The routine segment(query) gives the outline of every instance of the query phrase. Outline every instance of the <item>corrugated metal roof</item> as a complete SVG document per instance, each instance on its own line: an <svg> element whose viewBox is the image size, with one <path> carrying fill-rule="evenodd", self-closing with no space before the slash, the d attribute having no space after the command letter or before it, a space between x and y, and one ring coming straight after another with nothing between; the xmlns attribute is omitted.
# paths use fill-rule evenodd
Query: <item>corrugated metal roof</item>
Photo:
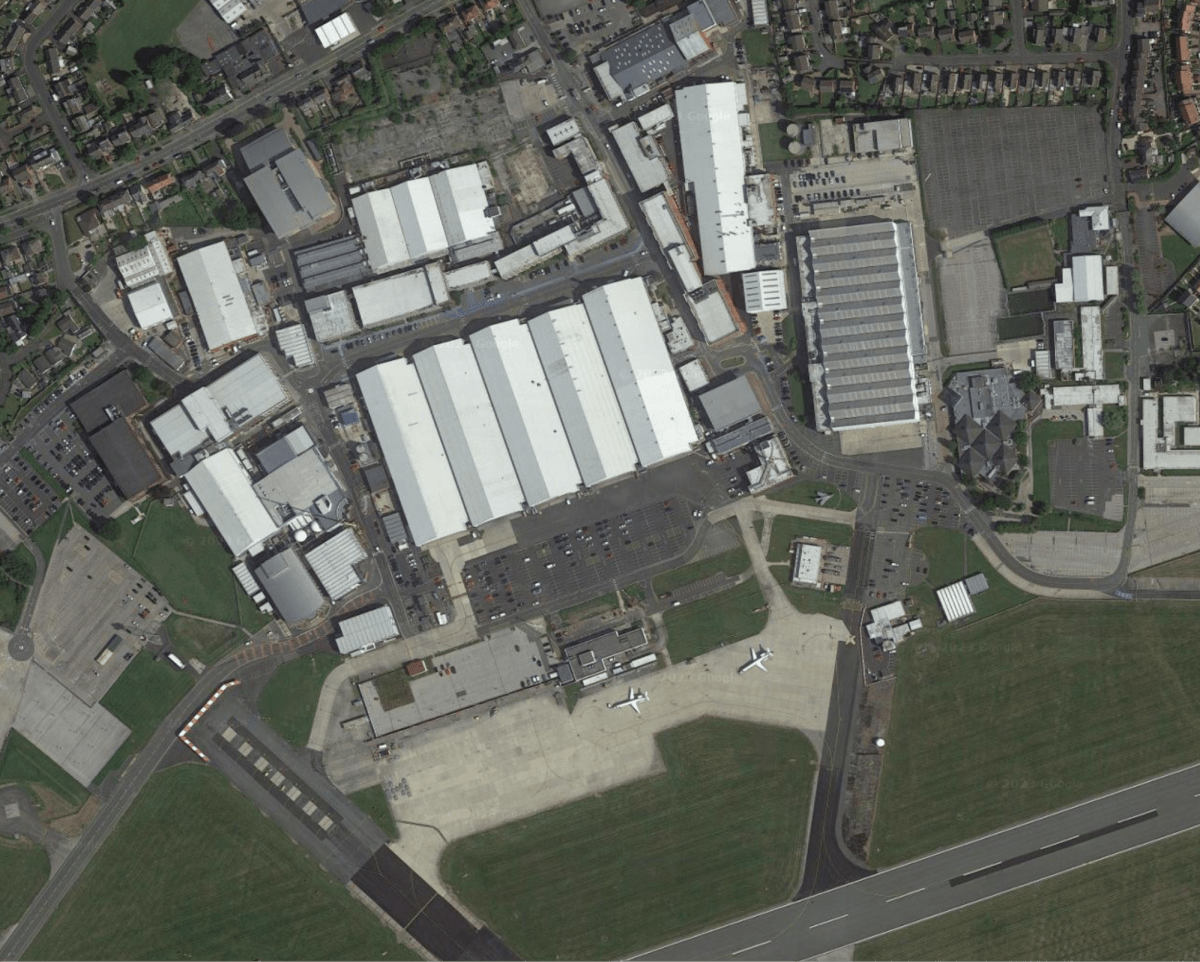
<svg viewBox="0 0 1200 962"><path fill-rule="evenodd" d="M294 324L275 329L276 339L280 349L289 360L297 367L306 367L315 364L316 358L311 344L302 325Z"/></svg>
<svg viewBox="0 0 1200 962"><path fill-rule="evenodd" d="M247 473L233 450L224 449L202 460L185 475L185 480L203 507L206 514L235 557L260 548L263 542L278 530L278 525L257 497Z"/></svg>
<svg viewBox="0 0 1200 962"><path fill-rule="evenodd" d="M473 164L440 171L432 176L431 181L448 243L453 247L483 239L496 232L494 221L484 213L489 204L485 193L481 165Z"/></svg>
<svg viewBox="0 0 1200 962"><path fill-rule="evenodd" d="M189 252L178 258L178 265L185 284L192 298L206 345L211 350L236 341L256 336L257 330L244 294L235 271L225 241L220 241Z"/></svg>
<svg viewBox="0 0 1200 962"><path fill-rule="evenodd" d="M304 567L295 549L291 547L264 560L255 570L258 580L282 619L287 622L304 622L314 617L324 605L324 601L312 577Z"/></svg>
<svg viewBox="0 0 1200 962"><path fill-rule="evenodd" d="M975 613L975 608L964 581L959 581L936 591L937 600L947 621L952 622L969 616Z"/></svg>
<svg viewBox="0 0 1200 962"><path fill-rule="evenodd" d="M351 290L364 327L375 326L399 320L428 309L449 299L444 277L439 266L435 264L404 273L393 275L355 287Z"/></svg>
<svg viewBox="0 0 1200 962"><path fill-rule="evenodd" d="M439 344L417 353L413 359L470 521L477 526L493 519L521 511L524 497L502 435L498 421L472 349L463 340Z"/></svg>
<svg viewBox="0 0 1200 962"><path fill-rule="evenodd" d="M470 341L499 422L508 450L528 503L534 505L568 495L579 488L581 479L568 439L529 329L518 320L510 320L489 326L471 335Z"/></svg>
<svg viewBox="0 0 1200 962"><path fill-rule="evenodd" d="M369 264L376 274L409 264L412 260L405 240L398 213L390 191L384 189L367 192L354 197L352 204L359 230L362 235Z"/></svg>
<svg viewBox="0 0 1200 962"><path fill-rule="evenodd" d="M463 531L467 525L467 517L452 470L415 368L404 358L379 363L355 376L376 436L398 494L409 529L417 544L422 545Z"/></svg>
<svg viewBox="0 0 1200 962"><path fill-rule="evenodd" d="M336 644L341 654L349 654L354 651L382 643L398 636L399 632L392 609L387 605L382 605L345 619L339 622L339 633L336 638Z"/></svg>
<svg viewBox="0 0 1200 962"><path fill-rule="evenodd" d="M683 394L653 312L644 282L639 278L629 278L610 283L583 295L583 301L639 460L646 467L688 452L696 440L696 432Z"/></svg>
<svg viewBox="0 0 1200 962"><path fill-rule="evenodd" d="M323 588L332 601L336 601L350 593L361 583L361 579L353 567L367 558L367 553L351 528L344 528L325 542L307 551L304 557Z"/></svg>
<svg viewBox="0 0 1200 962"><path fill-rule="evenodd" d="M565 428L584 484L592 485L634 471L637 455L586 311L580 304L545 312L530 320L528 326Z"/></svg>
<svg viewBox="0 0 1200 962"><path fill-rule="evenodd" d="M442 255L449 249L446 232L443 226L432 184L429 178L422 178L397 184L389 190L397 213L411 260L419 260Z"/></svg>

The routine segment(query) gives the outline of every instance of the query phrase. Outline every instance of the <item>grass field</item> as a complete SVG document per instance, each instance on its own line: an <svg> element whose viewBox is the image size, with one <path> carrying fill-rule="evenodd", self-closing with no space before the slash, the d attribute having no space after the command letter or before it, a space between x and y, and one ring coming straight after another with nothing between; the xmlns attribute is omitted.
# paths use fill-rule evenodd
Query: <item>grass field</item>
<svg viewBox="0 0 1200 962"><path fill-rule="evenodd" d="M385 711L413 703L414 699L406 670L399 668L379 676L374 679L376 691L380 698L381 704Z"/></svg>
<svg viewBox="0 0 1200 962"><path fill-rule="evenodd" d="M999 341L1043 336L1045 329L1045 325L1040 314L1025 314L1001 317L997 319L997 330Z"/></svg>
<svg viewBox="0 0 1200 962"><path fill-rule="evenodd" d="M993 238L993 244L1006 288L1010 289L1024 285L1031 281L1054 278L1057 266L1049 226L1042 221L1018 232Z"/></svg>
<svg viewBox="0 0 1200 962"><path fill-rule="evenodd" d="M1030 600L1032 596L1015 587L1000 575L986 560L975 544L961 532L933 527L921 527L915 532L915 546L925 556L929 569L922 582L910 589L910 593L919 603L921 620L927 625L934 625L942 616L936 600L935 590L974 573L984 573L989 585L988 590L972 598L977 613L963 622L958 622L958 627L1003 611Z"/></svg>
<svg viewBox="0 0 1200 962"><path fill-rule="evenodd" d="M16 783L28 785L35 784L50 789L67 803L77 809L85 803L91 793L19 732L11 730L0 754L0 784Z"/></svg>
<svg viewBox="0 0 1200 962"><path fill-rule="evenodd" d="M333 652L317 652L286 663L275 671L260 695L257 704L260 716L283 737L296 746L303 747L307 744L322 685L329 674L343 659Z"/></svg>
<svg viewBox="0 0 1200 962"><path fill-rule="evenodd" d="M169 507L151 501L144 520L136 526L131 523L135 518L128 513L119 519L120 533L116 539L104 543L153 582L177 610L230 623L242 624L254 632L271 620L257 609L243 591L231 571L232 559L211 529L197 525L185 508Z"/></svg>
<svg viewBox="0 0 1200 962"><path fill-rule="evenodd" d="M383 788L379 785L375 785L350 794L348 798L365 814L378 824L389 837L393 839L398 838L398 831Z"/></svg>
<svg viewBox="0 0 1200 962"><path fill-rule="evenodd" d="M29 589L29 584L11 577L0 571L0 624L11 629L19 621ZM16 556L15 560L32 572L36 572L36 563L30 550L23 544L18 544L11 554Z"/></svg>
<svg viewBox="0 0 1200 962"><path fill-rule="evenodd" d="M794 893L799 877L816 756L806 738L797 731L704 718L656 736L667 771L450 844L442 857L441 874L461 900L495 930L520 957L528 959L603 959L620 957L786 900ZM572 902L589 908L573 914L570 925L552 925L530 906L558 905L569 891Z"/></svg>
<svg viewBox="0 0 1200 962"><path fill-rule="evenodd" d="M132 71L136 66L135 53L142 48L170 44L175 30L191 11L197 0L128 0L97 35L100 57L108 70Z"/></svg>
<svg viewBox="0 0 1200 962"><path fill-rule="evenodd" d="M652 586L655 593L660 597L685 585L693 583L720 572L735 577L750 567L750 559L746 548L741 546L661 574L653 579Z"/></svg>
<svg viewBox="0 0 1200 962"><path fill-rule="evenodd" d="M1193 957L1200 940L1200 914L1195 911L1196 892L1200 887L1200 831L1194 830L1162 842L1099 862L856 946L855 960L1020 959L1070 960L1081 959L1179 959Z"/></svg>
<svg viewBox="0 0 1200 962"><path fill-rule="evenodd" d="M1038 600L972 625L922 634L919 644L900 645L896 693L871 848L874 865L894 864L1200 758L1190 693L1200 682L1200 660L1178 655L1200 641L1200 606L1186 602L1145 603Z"/></svg>
<svg viewBox="0 0 1200 962"><path fill-rule="evenodd" d="M787 148L788 139L785 132L781 130L778 123L771 122L758 124L759 136L764 162L779 162L787 160L792 157Z"/></svg>
<svg viewBox="0 0 1200 962"><path fill-rule="evenodd" d="M1124 351L1106 351L1104 355L1104 377L1106 381L1119 381L1124 379L1125 373L1126 356Z"/></svg>
<svg viewBox="0 0 1200 962"><path fill-rule="evenodd" d="M1081 438L1083 434L1083 423L1079 421L1050 421L1043 418L1038 421L1033 430L1032 443L1033 499L1043 501L1049 506L1051 502L1051 489L1049 465L1049 449L1051 442L1062 439Z"/></svg>
<svg viewBox="0 0 1200 962"><path fill-rule="evenodd" d="M791 566L784 564L770 566L771 573L776 581L782 588L790 603L800 612L826 615L833 618L840 618L843 593L834 593L791 585Z"/></svg>
<svg viewBox="0 0 1200 962"><path fill-rule="evenodd" d="M798 481L767 496L770 500L788 503L817 505L817 494L822 492L834 495L823 507L846 512L854 510L857 506L855 499L843 489L831 484L806 481Z"/></svg>
<svg viewBox="0 0 1200 962"><path fill-rule="evenodd" d="M96 778L97 785L109 771L117 770L126 758L142 748L166 716L193 686L193 675L173 669L166 661L155 662L145 650L136 656L101 700L100 704L131 729L131 733Z"/></svg>
<svg viewBox="0 0 1200 962"><path fill-rule="evenodd" d="M790 560L790 547L793 539L799 536L807 536L825 539L832 544L849 546L853 535L852 528L848 525L778 515L773 519L767 561L778 563Z"/></svg>
<svg viewBox="0 0 1200 962"><path fill-rule="evenodd" d="M1161 246L1163 255L1173 264L1177 276L1182 274L1200 255L1200 249L1191 246L1180 236L1171 231L1166 231L1161 236Z"/></svg>
<svg viewBox="0 0 1200 962"><path fill-rule="evenodd" d="M195 620L184 615L172 614L165 623L166 631L172 645L183 658L195 658L206 664L213 664L244 641L245 637L240 631L226 626Z"/></svg>
<svg viewBox="0 0 1200 962"><path fill-rule="evenodd" d="M276 959L415 959L376 918L213 769L186 763L153 776L25 954L25 959Z"/></svg>
<svg viewBox="0 0 1200 962"><path fill-rule="evenodd" d="M751 67L770 67L773 63L769 35L759 30L746 30L740 35L746 50L746 59Z"/></svg>
<svg viewBox="0 0 1200 962"><path fill-rule="evenodd" d="M559 618L568 623L579 621L617 609L621 605L615 592L609 592L600 596L559 611Z"/></svg>
<svg viewBox="0 0 1200 962"><path fill-rule="evenodd" d="M768 616L767 611L755 611L766 603L760 587L753 577L732 588L665 612L663 618L668 634L667 648L673 663L679 663L713 649L724 643L731 643L755 636L765 627Z"/></svg>
<svg viewBox="0 0 1200 962"><path fill-rule="evenodd" d="M0 836L0 879L4 880L0 887L0 932L19 921L31 901L45 884L50 874L50 860L45 849L28 839L14 840Z"/></svg>

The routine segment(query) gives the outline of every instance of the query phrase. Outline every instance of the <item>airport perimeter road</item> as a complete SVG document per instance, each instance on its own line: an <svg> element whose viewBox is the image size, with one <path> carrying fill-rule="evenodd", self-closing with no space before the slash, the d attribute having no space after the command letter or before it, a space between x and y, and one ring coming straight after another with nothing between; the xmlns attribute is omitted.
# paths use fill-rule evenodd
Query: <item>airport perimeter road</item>
<svg viewBox="0 0 1200 962"><path fill-rule="evenodd" d="M666 960L707 959L763 960L802 959L871 938L1200 826L1200 767L1199 763L945 850L799 902L790 903L649 952L639 958Z"/></svg>

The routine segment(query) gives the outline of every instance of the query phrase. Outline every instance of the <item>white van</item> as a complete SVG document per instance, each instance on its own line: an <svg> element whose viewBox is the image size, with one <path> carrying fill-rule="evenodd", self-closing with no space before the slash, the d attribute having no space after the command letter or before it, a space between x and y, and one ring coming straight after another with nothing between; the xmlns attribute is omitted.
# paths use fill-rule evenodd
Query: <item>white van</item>
<svg viewBox="0 0 1200 962"><path fill-rule="evenodd" d="M169 662L175 667L180 670L186 670L186 665L175 653L171 652L166 655Z"/></svg>

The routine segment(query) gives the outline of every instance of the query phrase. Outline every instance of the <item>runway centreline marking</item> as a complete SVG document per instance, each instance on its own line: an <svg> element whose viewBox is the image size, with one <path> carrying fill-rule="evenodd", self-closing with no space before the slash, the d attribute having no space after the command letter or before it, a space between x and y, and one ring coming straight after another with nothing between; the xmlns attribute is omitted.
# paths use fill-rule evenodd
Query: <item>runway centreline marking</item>
<svg viewBox="0 0 1200 962"><path fill-rule="evenodd" d="M917 894L926 890L926 886L893 897L885 900L886 904L892 902Z"/></svg>
<svg viewBox="0 0 1200 962"><path fill-rule="evenodd" d="M744 948L731 953L732 956L736 956L752 950L753 949L768 945L773 940L767 940Z"/></svg>
<svg viewBox="0 0 1200 962"><path fill-rule="evenodd" d="M1029 861L1096 839L1157 817L1158 809L1151 809L1137 815L1127 817L1100 828L1043 846L1038 849L1015 856L949 879L948 884L954 887Z"/></svg>
<svg viewBox="0 0 1200 962"><path fill-rule="evenodd" d="M849 913L844 914L809 926L810 930L811 929L835 922L848 917Z"/></svg>

